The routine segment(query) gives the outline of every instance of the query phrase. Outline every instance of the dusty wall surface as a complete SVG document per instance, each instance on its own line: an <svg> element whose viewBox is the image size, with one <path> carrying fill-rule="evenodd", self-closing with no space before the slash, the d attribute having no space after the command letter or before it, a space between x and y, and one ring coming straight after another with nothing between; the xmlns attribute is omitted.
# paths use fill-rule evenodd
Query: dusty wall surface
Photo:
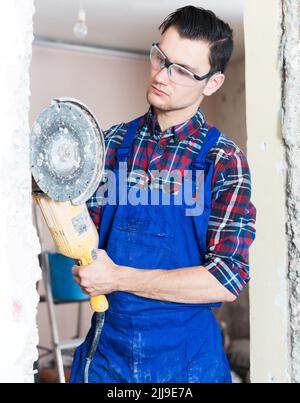
<svg viewBox="0 0 300 403"><path fill-rule="evenodd" d="M289 269L288 273L289 279L291 326L290 331L292 355L292 381L300 383L300 169L299 165L300 159L300 76L300 4L298 0L284 0L282 4L283 6L283 40L282 44L284 77L283 88L283 136L286 148L287 164L287 209L288 215L287 224Z"/></svg>
<svg viewBox="0 0 300 403"><path fill-rule="evenodd" d="M252 168L253 200L257 208L257 237L250 254L250 262L252 269L252 280L250 284L250 329L251 351L251 374L252 382L290 382L290 359L288 277L288 253L286 233L286 168L285 147L282 136L281 116L281 106L282 84L280 51L281 47L281 2L272 0L246 0L245 7L246 84L247 121L248 141L248 159Z"/></svg>
<svg viewBox="0 0 300 403"><path fill-rule="evenodd" d="M0 111L1 116L0 123L1 130L0 143L0 245L1 250L0 257L1 278L0 287L0 320L1 326L0 359L0 382L33 382L33 363L37 358L37 351L38 335L36 325L36 309L38 301L38 296L36 290L36 281L41 276L36 256L39 251L39 245L36 233L32 224L31 209L31 176L29 166L29 67L31 56L32 32L33 0L7 0L1 2L1 10L2 18L0 26L0 86L1 90Z"/></svg>

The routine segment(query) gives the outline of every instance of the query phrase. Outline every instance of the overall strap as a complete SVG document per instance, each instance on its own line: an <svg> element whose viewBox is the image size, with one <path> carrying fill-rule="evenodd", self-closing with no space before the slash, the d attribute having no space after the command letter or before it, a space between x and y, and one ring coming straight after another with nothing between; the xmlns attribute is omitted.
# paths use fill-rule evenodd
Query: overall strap
<svg viewBox="0 0 300 403"><path fill-rule="evenodd" d="M206 166L207 168L207 163L206 158L208 154L213 147L217 142L218 141L221 134L221 133L216 127L212 127L207 133L205 137L202 145L201 148L194 161L192 162L191 167L195 169L205 169Z"/></svg>
<svg viewBox="0 0 300 403"><path fill-rule="evenodd" d="M116 163L120 162L124 162L127 161L130 156L131 151L133 142L140 122L143 117L144 116L141 116L132 121L128 123L128 128L126 133L121 144L117 150L116 155Z"/></svg>

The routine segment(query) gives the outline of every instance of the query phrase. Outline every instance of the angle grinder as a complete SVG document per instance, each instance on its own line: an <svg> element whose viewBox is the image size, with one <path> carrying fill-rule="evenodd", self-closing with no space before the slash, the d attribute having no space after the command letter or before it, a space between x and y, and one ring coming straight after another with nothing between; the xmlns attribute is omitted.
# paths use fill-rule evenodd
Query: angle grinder
<svg viewBox="0 0 300 403"><path fill-rule="evenodd" d="M94 224L91 219L85 202L94 194L101 180L103 174L105 158L105 149L103 133L96 119L90 110L83 104L77 100L70 98L59 98L53 100L50 106L43 110L36 119L31 130L30 145L31 170L33 178L33 199L40 208L57 248L60 253L73 259L85 266L93 262L96 258L96 252L98 245L98 233ZM109 308L106 296L100 295L91 298L90 303L93 310L97 312L104 312Z"/></svg>

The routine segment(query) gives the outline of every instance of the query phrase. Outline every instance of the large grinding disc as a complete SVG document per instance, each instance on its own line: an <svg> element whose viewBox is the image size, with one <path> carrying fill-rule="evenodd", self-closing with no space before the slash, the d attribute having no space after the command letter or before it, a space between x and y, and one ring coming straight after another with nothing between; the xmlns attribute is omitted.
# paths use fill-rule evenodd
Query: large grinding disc
<svg viewBox="0 0 300 403"><path fill-rule="evenodd" d="M74 204L80 204L89 199L95 191L100 182L103 173L105 154L104 140L102 131L92 113L79 101L69 98L61 98L53 101L50 107L43 110L37 118L32 127L30 141L31 149L31 166L32 174L39 188L52 199L63 202L69 200Z"/></svg>

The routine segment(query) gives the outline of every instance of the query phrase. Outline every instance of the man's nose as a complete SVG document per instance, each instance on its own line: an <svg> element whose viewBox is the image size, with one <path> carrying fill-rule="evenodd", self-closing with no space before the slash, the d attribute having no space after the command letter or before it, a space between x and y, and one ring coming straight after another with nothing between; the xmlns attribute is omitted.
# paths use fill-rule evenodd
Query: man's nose
<svg viewBox="0 0 300 403"><path fill-rule="evenodd" d="M169 83L169 78L168 71L166 67L163 67L155 76L156 81L160 83L167 84Z"/></svg>

